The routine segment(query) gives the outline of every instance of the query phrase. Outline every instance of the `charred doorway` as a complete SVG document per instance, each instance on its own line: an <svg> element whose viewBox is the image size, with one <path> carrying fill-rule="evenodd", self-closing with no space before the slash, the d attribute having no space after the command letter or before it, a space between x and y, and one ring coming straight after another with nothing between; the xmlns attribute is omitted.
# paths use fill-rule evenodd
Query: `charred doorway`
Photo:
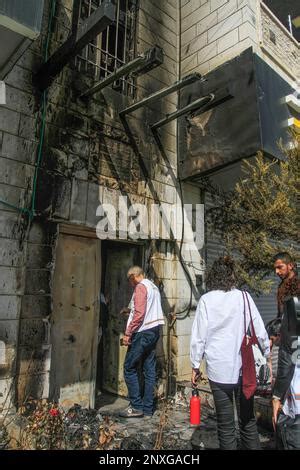
<svg viewBox="0 0 300 470"><path fill-rule="evenodd" d="M100 304L100 314L99 329L101 333L99 337L97 367L97 391L104 391L120 395L127 395L127 390L123 376L123 364L127 348L120 346L120 339L123 335L126 324L126 320L120 313L121 308L128 306L132 295L132 291L127 280L127 271L131 265L143 265L143 245L139 244L122 243L118 242L104 241L101 245L101 264L102 266Z"/></svg>
<svg viewBox="0 0 300 470"><path fill-rule="evenodd" d="M57 244L53 280L53 305L51 323L51 343L52 347L50 381L50 398L61 403L65 408L77 403L84 407L94 407L95 393L99 311L99 286L101 282L101 272L100 241L87 231L82 234L74 234L71 227L67 227L66 231L60 230Z"/></svg>

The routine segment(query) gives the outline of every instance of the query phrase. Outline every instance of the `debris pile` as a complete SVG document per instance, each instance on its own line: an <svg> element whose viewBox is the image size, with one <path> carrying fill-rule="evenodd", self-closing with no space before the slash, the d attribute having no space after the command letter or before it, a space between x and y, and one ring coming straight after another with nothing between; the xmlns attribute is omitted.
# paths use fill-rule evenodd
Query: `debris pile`
<svg viewBox="0 0 300 470"><path fill-rule="evenodd" d="M67 448L72 450L87 449L111 449L115 448L114 439L116 435L116 425L106 416L102 416L99 411L92 409L84 409L79 405L74 405L66 414L64 419L66 438L66 442Z"/></svg>
<svg viewBox="0 0 300 470"><path fill-rule="evenodd" d="M22 419L27 423L23 426L22 439L19 446L24 449L52 450L53 449L81 450L82 449L97 450L118 448L119 444L115 440L116 432L114 423L107 416L103 416L100 412L94 409L84 409L80 405L76 404L66 412L56 404L43 400L32 402L22 409Z"/></svg>
<svg viewBox="0 0 300 470"><path fill-rule="evenodd" d="M8 447L10 440L9 435L6 427L2 424L0 424L0 450L8 449L6 448Z"/></svg>
<svg viewBox="0 0 300 470"><path fill-rule="evenodd" d="M64 419L63 414L56 404L51 403L46 400L40 400L31 402L21 410L23 413L23 417L26 418L27 423L25 427L21 444L23 448L41 450L64 449L65 447Z"/></svg>
<svg viewBox="0 0 300 470"><path fill-rule="evenodd" d="M19 426L21 438L18 442L18 448L46 450L54 449L77 450L169 450L214 449L218 448L217 428L216 417L212 414L212 410L203 403L201 425L196 427L191 427L189 423L189 409L187 405L183 407L184 401L178 404L174 400L162 400L159 404L159 410L151 417L127 419L119 417L120 406L118 403L105 410L87 409L75 404L67 411L56 404L46 400L30 401L19 413ZM262 448L266 449L274 447L272 434L260 428L259 432ZM7 448L7 438L4 427L0 427L0 448Z"/></svg>

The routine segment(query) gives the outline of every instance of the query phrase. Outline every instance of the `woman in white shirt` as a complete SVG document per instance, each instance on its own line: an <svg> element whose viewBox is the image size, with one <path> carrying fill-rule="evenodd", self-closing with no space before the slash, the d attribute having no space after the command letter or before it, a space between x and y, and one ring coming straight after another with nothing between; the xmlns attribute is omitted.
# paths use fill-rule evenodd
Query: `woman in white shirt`
<svg viewBox="0 0 300 470"><path fill-rule="evenodd" d="M208 275L206 284L209 292L202 296L198 304L191 334L190 355L192 366L192 381L195 386L199 375L199 367L202 359L206 360L207 373L215 402L217 416L218 436L221 449L237 449L237 442L235 427L233 397L235 397L239 419L239 424L241 447L245 449L259 449L260 445L254 413L254 398L247 399L242 392L241 361L241 345L245 333L243 292L235 288L234 262L227 255L215 261ZM251 296L247 293L250 305L255 332L265 357L269 356L270 352L269 339L264 324ZM250 316L246 309L246 326L248 330Z"/></svg>

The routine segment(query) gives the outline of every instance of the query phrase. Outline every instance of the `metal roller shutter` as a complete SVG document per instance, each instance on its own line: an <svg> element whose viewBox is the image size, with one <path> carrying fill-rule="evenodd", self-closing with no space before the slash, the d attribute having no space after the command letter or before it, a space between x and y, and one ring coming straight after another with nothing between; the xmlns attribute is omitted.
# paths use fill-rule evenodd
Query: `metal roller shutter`
<svg viewBox="0 0 300 470"><path fill-rule="evenodd" d="M250 292L261 315L265 323L265 324L277 316L277 303L276 294L277 288L279 281L275 275L268 278L274 281L271 292L269 294L265 294L258 296L254 295ZM218 238L207 233L206 236L206 266L209 267L215 259L216 259L224 253L224 246ZM212 206L212 202L209 194L205 194L205 208L208 208Z"/></svg>

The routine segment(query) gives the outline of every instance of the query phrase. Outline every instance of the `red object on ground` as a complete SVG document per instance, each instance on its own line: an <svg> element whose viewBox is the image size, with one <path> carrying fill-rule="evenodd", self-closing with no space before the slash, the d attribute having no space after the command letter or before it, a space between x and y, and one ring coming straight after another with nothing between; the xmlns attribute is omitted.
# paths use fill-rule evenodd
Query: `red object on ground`
<svg viewBox="0 0 300 470"><path fill-rule="evenodd" d="M201 419L201 400L197 389L193 389L192 394L192 396L190 400L190 424L193 425L200 425Z"/></svg>
<svg viewBox="0 0 300 470"><path fill-rule="evenodd" d="M54 417L59 415L59 410L55 408L52 408L49 410L49 414Z"/></svg>

